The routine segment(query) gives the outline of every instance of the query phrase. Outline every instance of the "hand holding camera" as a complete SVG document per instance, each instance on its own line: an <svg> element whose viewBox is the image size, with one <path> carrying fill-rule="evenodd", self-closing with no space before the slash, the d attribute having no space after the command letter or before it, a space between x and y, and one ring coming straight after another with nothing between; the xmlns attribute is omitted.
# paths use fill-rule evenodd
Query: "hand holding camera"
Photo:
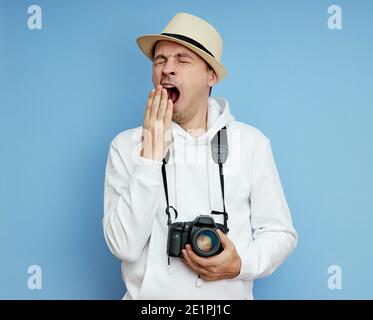
<svg viewBox="0 0 373 320"><path fill-rule="evenodd" d="M240 274L241 264L241 260L233 243L219 228L217 230L223 250L220 254L208 257L202 257L195 254L190 245L186 245L186 249L182 249L182 258L185 263L203 279L209 281L214 281L224 279L232 279L236 277Z"/></svg>
<svg viewBox="0 0 373 320"><path fill-rule="evenodd" d="M167 250L168 255L174 257L181 257L187 265L204 279L209 281L229 278L233 278L239 275L241 266L241 260L236 250L234 245L226 235L227 231L226 220L224 224L215 223L213 217L206 215L201 215L189 222L178 222L172 223L169 227ZM212 212L215 214L224 214L214 211Z"/></svg>

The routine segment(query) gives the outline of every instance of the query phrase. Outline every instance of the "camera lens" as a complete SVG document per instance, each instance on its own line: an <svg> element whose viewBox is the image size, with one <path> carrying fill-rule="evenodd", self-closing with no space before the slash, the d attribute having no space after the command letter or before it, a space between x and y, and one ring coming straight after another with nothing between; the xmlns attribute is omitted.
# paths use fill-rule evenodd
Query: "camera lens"
<svg viewBox="0 0 373 320"><path fill-rule="evenodd" d="M192 240L192 245L196 253L201 256L210 256L215 254L218 250L220 246L220 240L219 236L215 230L213 229L206 228L202 228L195 233Z"/></svg>

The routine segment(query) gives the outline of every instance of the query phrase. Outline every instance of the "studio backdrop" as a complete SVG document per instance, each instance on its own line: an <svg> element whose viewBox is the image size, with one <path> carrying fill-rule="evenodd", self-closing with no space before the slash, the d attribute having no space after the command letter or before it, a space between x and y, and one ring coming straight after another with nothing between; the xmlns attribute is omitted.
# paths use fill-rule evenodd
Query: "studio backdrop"
<svg viewBox="0 0 373 320"><path fill-rule="evenodd" d="M271 277L255 281L254 294L255 299L372 299L373 189L373 126L373 1L276 0L258 1L160 1L88 0L48 1L0 0L0 299L120 299L126 291L120 272L120 263L109 251L104 240L102 227L104 175L110 142L121 131L142 125L147 95L151 88L151 64L138 49L135 40L140 34L159 33L176 12L187 12L201 17L216 26L224 40L223 62L229 71L228 77L213 89L213 96L226 96L236 119L256 127L269 137L295 227L299 235L299 243L293 254Z"/></svg>

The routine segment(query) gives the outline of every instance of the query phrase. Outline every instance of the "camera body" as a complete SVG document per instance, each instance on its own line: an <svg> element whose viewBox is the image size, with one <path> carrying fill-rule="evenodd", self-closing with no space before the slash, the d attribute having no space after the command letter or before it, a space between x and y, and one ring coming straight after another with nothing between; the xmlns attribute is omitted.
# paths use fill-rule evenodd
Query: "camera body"
<svg viewBox="0 0 373 320"><path fill-rule="evenodd" d="M169 226L167 244L167 254L171 257L179 257L183 254L181 252L186 244L190 244L194 252L198 255L204 257L212 256L218 254L223 250L217 230L219 228L223 233L227 233L226 227L220 223L215 223L213 218L208 215L201 215L196 217L193 221L185 222L177 222L173 223Z"/></svg>

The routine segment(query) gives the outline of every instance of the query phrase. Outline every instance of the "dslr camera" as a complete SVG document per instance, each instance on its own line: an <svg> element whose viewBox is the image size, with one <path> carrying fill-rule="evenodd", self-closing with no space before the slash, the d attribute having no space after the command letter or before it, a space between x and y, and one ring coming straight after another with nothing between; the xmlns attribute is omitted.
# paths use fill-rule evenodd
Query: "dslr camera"
<svg viewBox="0 0 373 320"><path fill-rule="evenodd" d="M186 244L190 244L194 252L198 255L204 257L212 256L218 254L223 250L217 230L219 228L225 235L228 231L226 226L218 223L215 223L213 218L208 215L198 215L193 221L185 222L175 222L170 225L168 230L167 249L167 253L169 257L180 257L182 249L184 248ZM212 214L224 214L222 213L213 211Z"/></svg>

